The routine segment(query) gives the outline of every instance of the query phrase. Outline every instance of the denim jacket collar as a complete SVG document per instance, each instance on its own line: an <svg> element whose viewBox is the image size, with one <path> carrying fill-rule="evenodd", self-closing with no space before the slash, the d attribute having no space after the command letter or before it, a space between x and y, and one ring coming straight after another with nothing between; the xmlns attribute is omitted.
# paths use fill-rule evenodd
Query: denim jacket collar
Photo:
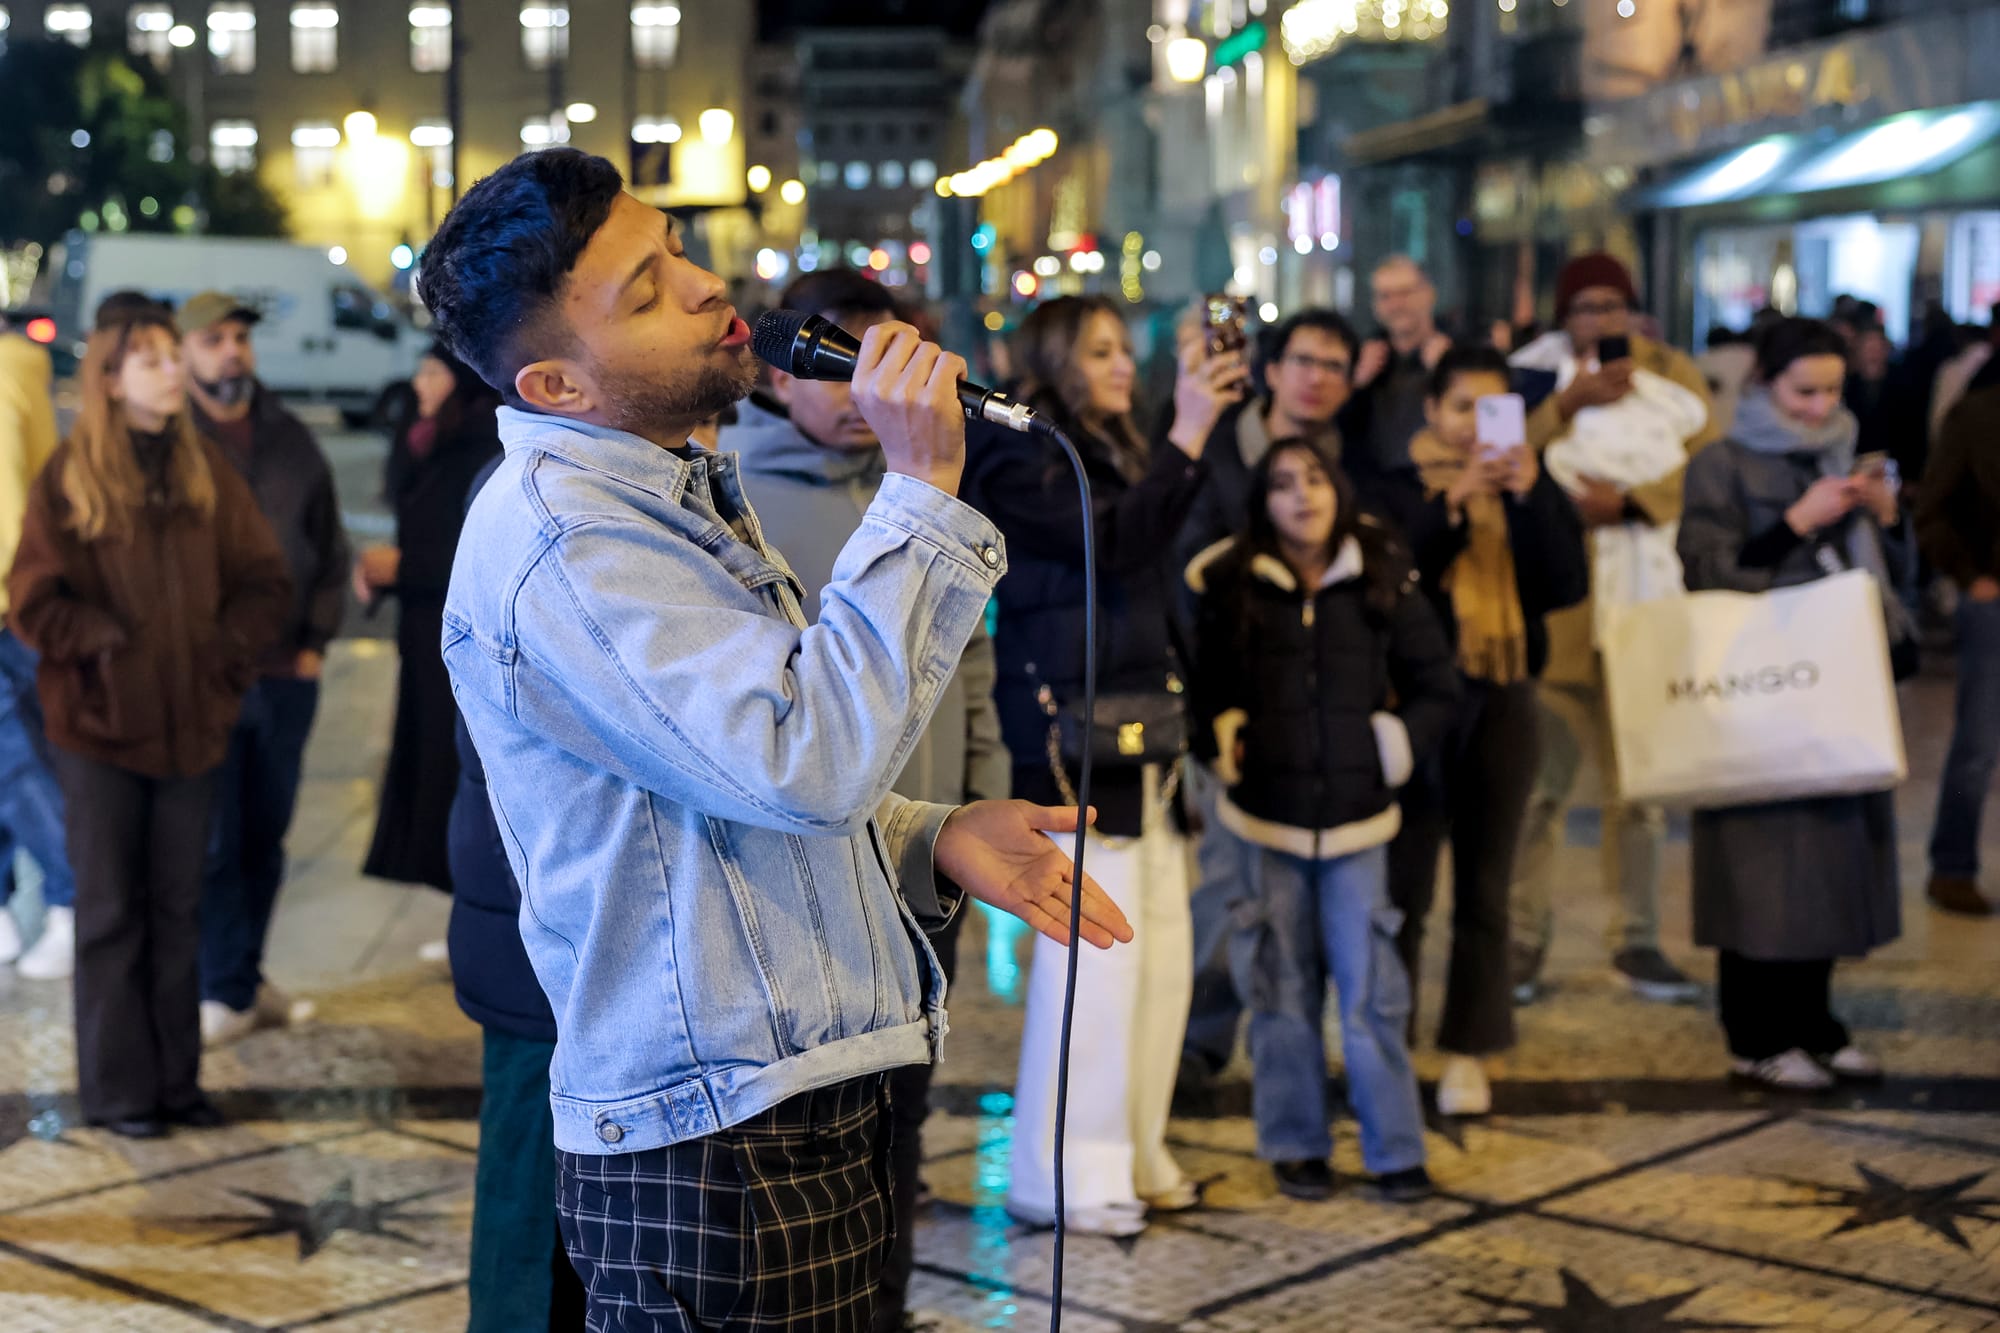
<svg viewBox="0 0 2000 1333"><path fill-rule="evenodd" d="M577 467L600 473L656 495L717 525L701 544L723 556L749 587L768 581L772 573L791 585L795 598L803 603L807 590L781 554L768 543L744 489L737 455L713 453L691 442L679 449L668 449L619 428L502 406L497 414L503 450L510 455L529 450L544 453ZM725 536L735 537L755 555L746 565L740 553L728 551Z"/></svg>

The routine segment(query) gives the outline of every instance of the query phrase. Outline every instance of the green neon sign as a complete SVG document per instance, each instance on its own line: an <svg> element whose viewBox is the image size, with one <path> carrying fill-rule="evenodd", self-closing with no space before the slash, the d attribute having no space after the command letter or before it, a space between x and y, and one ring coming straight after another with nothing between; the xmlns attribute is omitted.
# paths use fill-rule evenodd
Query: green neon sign
<svg viewBox="0 0 2000 1333"><path fill-rule="evenodd" d="M1263 49L1268 35L1264 22L1253 21L1217 43L1214 53L1214 65L1219 68L1238 63L1247 55Z"/></svg>

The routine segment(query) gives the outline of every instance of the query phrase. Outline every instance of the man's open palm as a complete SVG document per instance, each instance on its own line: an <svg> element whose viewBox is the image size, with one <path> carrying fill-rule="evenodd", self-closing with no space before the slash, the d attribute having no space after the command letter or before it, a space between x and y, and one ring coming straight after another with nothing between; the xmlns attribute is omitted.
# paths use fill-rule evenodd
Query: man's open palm
<svg viewBox="0 0 2000 1333"><path fill-rule="evenodd" d="M1020 800L978 802L959 809L946 822L936 843L936 867L973 897L1017 917L1060 944L1070 944L1069 925L1073 868L1069 855L1046 835L1074 833L1080 812L1074 807L1044 807ZM1082 893L1082 938L1099 949L1133 939L1132 929L1121 910L1086 873Z"/></svg>

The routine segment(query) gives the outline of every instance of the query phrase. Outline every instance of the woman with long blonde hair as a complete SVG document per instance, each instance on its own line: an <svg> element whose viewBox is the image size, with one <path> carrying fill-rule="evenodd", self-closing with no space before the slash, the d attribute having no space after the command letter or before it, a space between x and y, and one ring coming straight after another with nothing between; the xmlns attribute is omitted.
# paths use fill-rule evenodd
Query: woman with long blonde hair
<svg viewBox="0 0 2000 1333"><path fill-rule="evenodd" d="M8 585L11 629L42 656L37 685L65 799L69 852L77 883L75 998L80 1099L88 1121L132 1138L158 1137L171 1124L210 1128L223 1120L199 1089L198 912L214 775L261 654L280 635L290 602L284 558L245 481L190 424L177 334L165 312L145 310L93 333L82 358L80 419L34 484Z"/></svg>

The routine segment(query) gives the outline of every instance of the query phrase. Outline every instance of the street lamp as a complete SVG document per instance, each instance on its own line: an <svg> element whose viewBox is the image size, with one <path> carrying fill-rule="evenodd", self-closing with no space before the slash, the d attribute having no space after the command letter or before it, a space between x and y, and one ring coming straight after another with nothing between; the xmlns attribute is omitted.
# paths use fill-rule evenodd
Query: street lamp
<svg viewBox="0 0 2000 1333"><path fill-rule="evenodd" d="M704 141L717 146L727 144L733 136L734 124L733 114L725 109L712 107L701 112L698 118L699 130Z"/></svg>
<svg viewBox="0 0 2000 1333"><path fill-rule="evenodd" d="M196 40L195 30L191 26L184 24L172 26L168 34L169 44L178 49L186 49L194 45Z"/></svg>
<svg viewBox="0 0 2000 1333"><path fill-rule="evenodd" d="M374 138L378 128L376 116L365 110L358 110L348 114L343 121L343 129L349 142L364 141Z"/></svg>
<svg viewBox="0 0 2000 1333"><path fill-rule="evenodd" d="M1200 38L1184 35L1175 38L1167 44L1166 59L1169 75L1174 81L1185 84L1199 83L1206 74L1208 59L1207 45Z"/></svg>
<svg viewBox="0 0 2000 1333"><path fill-rule="evenodd" d="M804 202L806 195L806 188L801 180L795 179L787 179L779 188L780 199L787 205L795 206Z"/></svg>
<svg viewBox="0 0 2000 1333"><path fill-rule="evenodd" d="M752 192L761 193L768 189L771 183L772 175L770 169L766 166L760 164L751 166L746 173L747 183Z"/></svg>

